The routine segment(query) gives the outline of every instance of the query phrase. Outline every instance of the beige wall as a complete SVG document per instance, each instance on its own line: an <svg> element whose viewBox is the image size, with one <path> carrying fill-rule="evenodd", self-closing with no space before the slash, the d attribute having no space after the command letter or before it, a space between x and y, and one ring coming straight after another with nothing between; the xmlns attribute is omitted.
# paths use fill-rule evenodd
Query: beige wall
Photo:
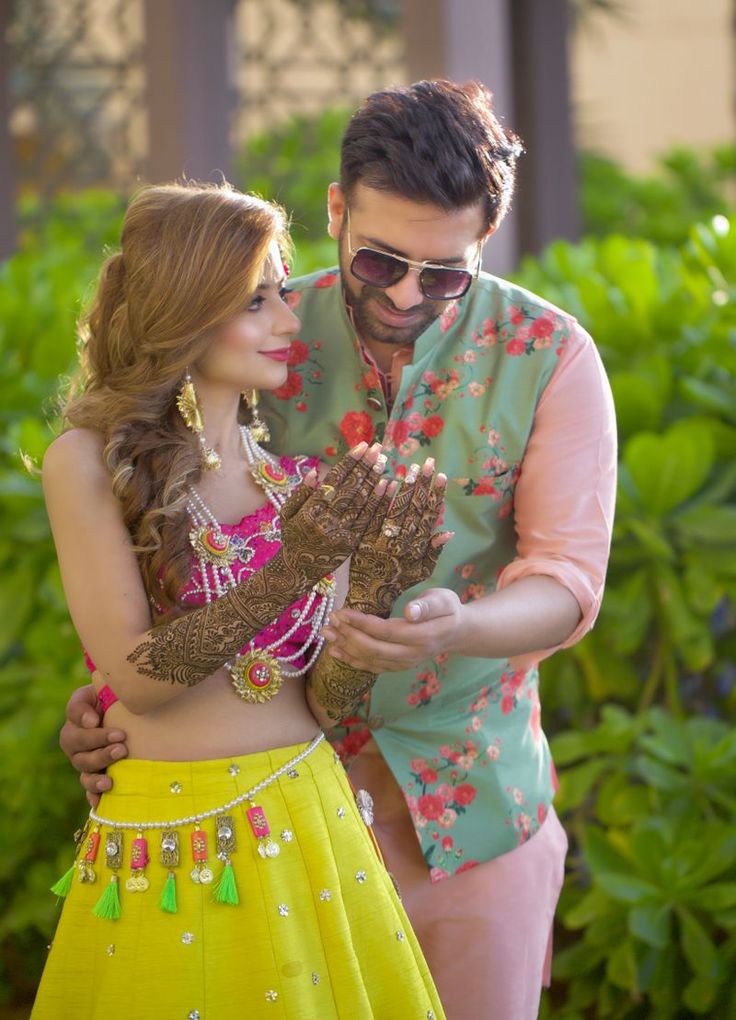
<svg viewBox="0 0 736 1020"><path fill-rule="evenodd" d="M731 0L624 0L625 16L619 19L598 14L575 34L572 47L572 76L578 144L613 156L634 171L647 171L656 156L674 145L705 146L733 140L735 131L734 104L734 5Z"/></svg>

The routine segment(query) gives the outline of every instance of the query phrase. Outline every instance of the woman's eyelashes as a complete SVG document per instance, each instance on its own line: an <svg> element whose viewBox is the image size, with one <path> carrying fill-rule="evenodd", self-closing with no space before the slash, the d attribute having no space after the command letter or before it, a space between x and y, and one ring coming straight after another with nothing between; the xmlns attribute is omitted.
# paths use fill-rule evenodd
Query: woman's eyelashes
<svg viewBox="0 0 736 1020"><path fill-rule="evenodd" d="M258 293L253 298L249 304L247 310L250 311L258 311L266 302L268 295L267 293ZM278 296L279 300L284 301L289 292L287 287L279 285L278 287L273 287L273 293Z"/></svg>

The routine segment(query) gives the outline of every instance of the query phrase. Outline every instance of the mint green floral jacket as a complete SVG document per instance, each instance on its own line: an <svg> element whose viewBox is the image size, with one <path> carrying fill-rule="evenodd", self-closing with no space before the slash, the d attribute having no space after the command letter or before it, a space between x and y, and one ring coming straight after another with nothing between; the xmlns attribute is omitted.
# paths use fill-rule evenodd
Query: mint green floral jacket
<svg viewBox="0 0 736 1020"><path fill-rule="evenodd" d="M464 603L494 591L504 568L519 558L514 508L515 491L541 399L577 326L572 318L524 290L485 274L420 335L389 414L377 373L363 354L346 311L337 269L289 282L289 302L303 324L292 346L287 382L273 394L263 394L276 452L289 455L306 454L331 462L360 440L382 440L389 458L389 470L401 477L413 461L431 455L449 480L443 527L457 532L426 586L452 588ZM537 664L444 655L423 662L418 668L381 677L361 710L332 733L333 745L347 762L372 734L403 791L433 880L439 880L508 851L531 837L543 822L557 786L548 744L541 727ZM403 597L394 611L398 615L416 589Z"/></svg>

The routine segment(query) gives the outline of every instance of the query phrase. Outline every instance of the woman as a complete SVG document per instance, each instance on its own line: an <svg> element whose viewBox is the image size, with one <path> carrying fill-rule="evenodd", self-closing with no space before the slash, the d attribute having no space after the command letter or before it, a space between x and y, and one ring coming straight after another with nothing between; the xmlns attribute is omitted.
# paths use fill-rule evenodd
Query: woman
<svg viewBox="0 0 736 1020"><path fill-rule="evenodd" d="M400 591L428 575L448 534L433 536L445 482L429 461L399 493L383 478L381 447L358 446L318 484L316 460L277 458L259 446L264 424L252 414L250 427L241 421L244 394L283 385L296 319L281 299L285 229L280 209L229 188L191 184L144 188L131 202L123 225L122 250L105 262L92 306L82 322L81 382L64 409L69 428L51 445L43 465L44 490L68 603L111 725L126 727L131 758L115 764L115 792L102 798L82 834L74 865L54 889L67 899L34 1007L33 1017L300 1017L441 1017L443 1013L413 933L371 840L369 797L355 799L317 724L340 716L359 700L375 678L320 655L322 626L334 602L334 572L352 554L347 580L348 604L385 614Z"/></svg>

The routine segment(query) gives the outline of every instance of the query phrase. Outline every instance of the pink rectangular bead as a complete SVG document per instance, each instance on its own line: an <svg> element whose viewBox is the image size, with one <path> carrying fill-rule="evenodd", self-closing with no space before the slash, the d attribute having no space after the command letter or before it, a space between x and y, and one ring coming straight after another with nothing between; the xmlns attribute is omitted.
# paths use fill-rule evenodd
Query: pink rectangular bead
<svg viewBox="0 0 736 1020"><path fill-rule="evenodd" d="M270 835L270 828L266 819L265 813L260 806L252 806L246 813L253 832L258 839Z"/></svg>
<svg viewBox="0 0 736 1020"><path fill-rule="evenodd" d="M149 861L146 838L142 837L133 838L131 849L131 869L136 870L145 868Z"/></svg>

